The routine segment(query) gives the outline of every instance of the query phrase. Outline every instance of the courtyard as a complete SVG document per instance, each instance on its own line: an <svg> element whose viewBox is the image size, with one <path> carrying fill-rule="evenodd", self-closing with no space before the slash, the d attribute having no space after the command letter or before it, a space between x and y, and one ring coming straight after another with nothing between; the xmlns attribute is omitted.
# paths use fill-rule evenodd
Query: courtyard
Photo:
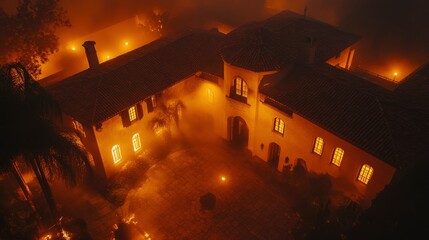
<svg viewBox="0 0 429 240"><path fill-rule="evenodd" d="M329 218L320 214L329 208L332 215L334 206L346 204L340 194L333 193L328 177L294 171L278 172L274 167L260 159L254 158L248 150L237 148L221 138L203 133L204 138L194 137L174 137L141 154L138 158L125 165L119 174L110 179L106 192L100 192L91 187L81 185L69 188L59 181L51 182L53 192L59 212L62 216L82 219L86 222L88 231L94 240L112 239L114 226L126 219L132 220L130 225L143 235L147 234L153 239L301 239ZM47 209L35 181L30 181L30 187L35 197L36 209ZM199 198L208 193L215 195L214 208L204 209ZM340 198L340 202L331 201L332 205L326 206L326 200ZM41 215L50 215L47 212Z"/></svg>

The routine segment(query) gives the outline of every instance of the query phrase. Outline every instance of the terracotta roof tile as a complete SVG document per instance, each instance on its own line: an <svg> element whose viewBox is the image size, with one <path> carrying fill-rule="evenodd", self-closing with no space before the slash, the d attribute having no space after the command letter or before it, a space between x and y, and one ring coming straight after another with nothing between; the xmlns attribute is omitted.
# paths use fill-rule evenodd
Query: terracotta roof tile
<svg viewBox="0 0 429 240"><path fill-rule="evenodd" d="M207 71L211 74L223 77L223 62L218 51L220 42L224 35L220 33L211 31L194 31L174 38L164 38L101 64L95 68L81 72L47 88L50 93L58 100L64 112L72 116L87 126L101 122L117 114L124 109L140 101L149 96L161 91L179 81L199 71Z"/></svg>
<svg viewBox="0 0 429 240"><path fill-rule="evenodd" d="M323 62L335 56L358 40L358 36L342 31L337 28L310 18L288 11L284 11L266 20L256 23L249 24L238 28L227 35L221 47L221 54L225 61L233 65L245 68L257 72L278 70L290 63L298 61L301 56L308 37L314 38L316 47L315 60L319 62Z"/></svg>
<svg viewBox="0 0 429 240"><path fill-rule="evenodd" d="M296 113L371 154L392 164L398 164L398 159L396 147L382 101L389 96L389 92L377 86L359 79L325 63L320 65L298 65L286 76L281 78L277 84L273 84L259 90L268 97L283 104Z"/></svg>

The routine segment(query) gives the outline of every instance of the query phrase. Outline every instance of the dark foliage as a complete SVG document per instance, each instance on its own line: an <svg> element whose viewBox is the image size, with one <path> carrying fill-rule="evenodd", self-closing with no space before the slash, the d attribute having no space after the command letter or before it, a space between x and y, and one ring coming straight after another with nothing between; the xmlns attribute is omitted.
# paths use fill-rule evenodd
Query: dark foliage
<svg viewBox="0 0 429 240"><path fill-rule="evenodd" d="M58 50L58 38L56 35L56 29L63 27L67 27L71 26L65 11L59 6L59 0L21 0L17 8L17 13L13 15L9 15L0 8L0 43L0 64L5 64L9 62L21 62L34 77L37 77L41 72L40 66L47 61L49 56Z"/></svg>

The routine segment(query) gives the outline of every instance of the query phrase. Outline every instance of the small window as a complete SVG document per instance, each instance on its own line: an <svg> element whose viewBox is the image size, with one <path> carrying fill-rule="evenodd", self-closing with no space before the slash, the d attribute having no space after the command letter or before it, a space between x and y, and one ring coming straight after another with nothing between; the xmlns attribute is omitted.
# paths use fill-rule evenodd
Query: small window
<svg viewBox="0 0 429 240"><path fill-rule="evenodd" d="M148 113L153 112L154 110L157 106L157 99L156 95L153 95L149 98L148 98L145 100L147 105Z"/></svg>
<svg viewBox="0 0 429 240"><path fill-rule="evenodd" d="M134 123L143 118L143 112L142 105L139 103L137 103L137 104L127 109L123 110L120 114L122 122L124 127L128 127L132 125Z"/></svg>
<svg viewBox="0 0 429 240"><path fill-rule="evenodd" d="M128 112L129 116L129 119L131 122L137 119L136 109L134 105L133 107L129 108Z"/></svg>
<svg viewBox="0 0 429 240"><path fill-rule="evenodd" d="M140 137L138 133L137 133L133 135L132 139L133 147L135 152L139 150L141 147Z"/></svg>
<svg viewBox="0 0 429 240"><path fill-rule="evenodd" d="M207 88L208 99L209 103L213 103L214 101L214 95L213 91L209 88L208 90Z"/></svg>
<svg viewBox="0 0 429 240"><path fill-rule="evenodd" d="M119 145L114 145L112 148L112 153L113 159L115 164L119 162L122 158L120 149Z"/></svg>
<svg viewBox="0 0 429 240"><path fill-rule="evenodd" d="M373 174L373 168L370 166L366 164L364 164L361 168L360 172L359 173L358 180L363 183L365 184L369 184L368 183L371 178Z"/></svg>
<svg viewBox="0 0 429 240"><path fill-rule="evenodd" d="M248 87L246 82L240 77L237 77L234 79L234 83L230 90L230 97L239 101L244 102L242 103L247 103L248 91Z"/></svg>
<svg viewBox="0 0 429 240"><path fill-rule="evenodd" d="M344 154L344 150L340 148L335 148L335 150L332 157L332 162L331 160L332 164L333 164L339 167L341 164Z"/></svg>
<svg viewBox="0 0 429 240"><path fill-rule="evenodd" d="M278 132L282 134L284 134L284 131L285 125L284 121L279 118L275 118L274 123L274 131Z"/></svg>
<svg viewBox="0 0 429 240"><path fill-rule="evenodd" d="M238 96L243 96L241 97L247 98L248 94L248 90L247 83L240 77L236 77L234 81L235 93Z"/></svg>
<svg viewBox="0 0 429 240"><path fill-rule="evenodd" d="M315 153L319 155L322 155L324 145L324 141L323 138L319 137L317 137L314 144L313 151Z"/></svg>

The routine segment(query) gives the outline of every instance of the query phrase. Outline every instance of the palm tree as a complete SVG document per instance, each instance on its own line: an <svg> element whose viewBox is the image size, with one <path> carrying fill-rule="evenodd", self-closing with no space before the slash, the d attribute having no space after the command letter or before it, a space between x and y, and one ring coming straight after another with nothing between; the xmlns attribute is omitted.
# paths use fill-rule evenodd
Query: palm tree
<svg viewBox="0 0 429 240"><path fill-rule="evenodd" d="M69 185L73 185L87 174L91 174L90 162L87 153L80 142L77 136L66 130L61 126L62 120L60 108L49 94L33 79L22 65L18 63L4 65L0 67L0 108L2 112L0 119L0 155L3 159L0 163L0 171L13 173L26 197L30 200L30 194L17 166L17 161L21 158L34 171L48 205L53 218L58 219L56 205L47 178L61 178Z"/></svg>

